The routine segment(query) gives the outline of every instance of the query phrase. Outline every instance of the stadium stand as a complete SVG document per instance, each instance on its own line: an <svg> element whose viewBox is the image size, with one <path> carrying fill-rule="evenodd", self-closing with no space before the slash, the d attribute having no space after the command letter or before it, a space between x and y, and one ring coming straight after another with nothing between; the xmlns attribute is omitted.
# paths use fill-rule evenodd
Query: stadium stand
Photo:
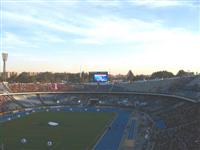
<svg viewBox="0 0 200 150"><path fill-rule="evenodd" d="M61 83L9 83L8 86L12 92L42 92L53 91L51 92L56 91L68 91L72 89L72 87L68 85Z"/></svg>
<svg viewBox="0 0 200 150"><path fill-rule="evenodd" d="M198 74L197 76L181 77L171 78L160 80L155 80L137 81L130 83L119 84L116 86L122 87L128 91L142 92L151 93L155 93L168 94L181 96L190 98L200 101L200 77Z"/></svg>
<svg viewBox="0 0 200 150"><path fill-rule="evenodd" d="M3 83L0 83L0 93L4 93L8 91L6 90L5 87Z"/></svg>
<svg viewBox="0 0 200 150"><path fill-rule="evenodd" d="M0 112L10 112L9 117L17 115L11 112L20 110L19 114L26 109L32 109L37 110L38 107L67 106L66 110L70 111L69 108L73 106L73 111L84 111L85 107L91 111L96 111L96 107L101 107L103 108L110 107L118 114L117 116L105 133L95 146L95 150L114 150L120 148L120 142L123 146L123 140L130 140L134 139L134 148L138 150L199 150L200 144L200 105L199 101L200 95L200 76L193 76L189 77L180 77L160 80L140 81L132 83L96 85L67 85L57 86L56 90L51 89L52 84L9 84L7 89L4 84L0 84L0 89L2 93L0 97ZM6 95L9 91L10 88L13 92L46 91L59 91L102 92L135 91L139 92L162 93L187 97L195 100L193 101L187 101L181 98L160 96L158 95L142 95L134 94L130 95L123 94L119 95L105 94L98 94L94 95L89 93L85 94L61 93L53 93L49 94L45 93L41 94L35 94L33 93L25 95ZM133 119L130 115L133 110L136 115L134 116L137 120ZM131 112L123 111L123 109L129 109ZM92 100L96 102L91 105ZM5 118L5 116L0 116L0 118ZM124 131L127 131L126 137Z"/></svg>
<svg viewBox="0 0 200 150"><path fill-rule="evenodd" d="M154 121L157 122L153 128L152 126L152 132L149 141L151 141L153 144L151 148L157 150L168 150L172 149L181 150L197 150L199 146L199 143L195 143L198 138L200 131L198 126L200 125L199 110L199 104L195 104L187 102L179 102L180 104L175 106L175 107L170 109L169 107L162 106L162 112L160 109L158 112L152 109L150 109L146 108L142 110L144 111L154 118L155 120L159 118L162 121Z"/></svg>

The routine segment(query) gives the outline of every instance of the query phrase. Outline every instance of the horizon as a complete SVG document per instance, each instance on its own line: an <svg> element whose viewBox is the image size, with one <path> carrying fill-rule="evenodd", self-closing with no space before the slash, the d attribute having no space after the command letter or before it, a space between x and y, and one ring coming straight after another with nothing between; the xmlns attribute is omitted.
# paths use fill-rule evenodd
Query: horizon
<svg viewBox="0 0 200 150"><path fill-rule="evenodd" d="M128 70L125 74L117 73L115 74L109 73L108 71L104 70L87 71L87 72L83 70L80 72L65 72L67 71L63 72L58 72L46 71L38 72L24 71L20 72L12 71L5 71L8 73L17 73L17 75L18 75L24 72L27 73L37 73L35 74L39 73L43 73L47 72L55 74L53 73L59 73L74 74L79 74L85 72L83 73L97 72L108 72L108 73L110 75L116 76L120 75L125 76L127 75L129 71L132 71L132 74L133 72L134 76L138 76L142 75L146 76L150 76L154 73L156 72L160 72L164 71L171 72L175 77L177 73L181 70L182 70L189 73L194 73L194 75L200 75L200 72L195 72L190 70L186 70L180 69L176 72L175 73L168 70L159 70L149 73L151 74L138 73L138 74L136 73L132 70ZM4 72L0 72L0 74L2 73Z"/></svg>
<svg viewBox="0 0 200 150"><path fill-rule="evenodd" d="M93 1L89 0L82 2L79 0L63 0L55 2L48 0L26 1L1 0L1 53L5 51L8 53L7 72L47 72L74 72L78 73L81 71L87 72L94 71L107 71L114 75L121 74L126 74L130 69L136 75L142 74L149 75L154 72L166 70L175 74L180 70L190 71L195 73L200 71L200 63L199 59L200 53L200 4L198 0L184 1L172 0L162 0L158 1L152 0L148 1L132 0L111 0L107 1L103 0L97 0ZM1 61L1 67L0 71L2 71L2 58Z"/></svg>

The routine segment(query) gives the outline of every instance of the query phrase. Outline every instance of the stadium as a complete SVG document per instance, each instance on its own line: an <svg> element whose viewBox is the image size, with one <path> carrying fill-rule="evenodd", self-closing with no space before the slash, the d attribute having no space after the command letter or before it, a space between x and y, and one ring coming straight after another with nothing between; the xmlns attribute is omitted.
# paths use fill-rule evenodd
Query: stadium
<svg viewBox="0 0 200 150"><path fill-rule="evenodd" d="M102 150L129 150L133 149L152 150L198 150L200 144L199 127L200 123L199 110L199 103L200 93L199 88L195 88L200 85L200 76L179 77L159 80L136 81L133 83L122 83L114 84L102 82L94 84L79 84L73 85L56 83L56 89L49 91L46 84L10 83L1 83L1 100L0 107L1 113L0 120L1 138L0 136L1 149L11 150L14 149L35 149L39 150L48 149L62 149L81 150L85 149Z"/></svg>
<svg viewBox="0 0 200 150"><path fill-rule="evenodd" d="M200 37L200 0L0 0L0 53L2 57L0 61L0 150L200 150Z"/></svg>

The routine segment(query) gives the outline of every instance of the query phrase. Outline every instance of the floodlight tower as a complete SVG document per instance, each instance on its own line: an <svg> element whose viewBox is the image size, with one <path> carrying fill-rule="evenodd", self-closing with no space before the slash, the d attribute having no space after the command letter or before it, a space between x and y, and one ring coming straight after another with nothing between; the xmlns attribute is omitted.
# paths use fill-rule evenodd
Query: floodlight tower
<svg viewBox="0 0 200 150"><path fill-rule="evenodd" d="M3 51L2 55L3 63L3 81L6 81L6 62L8 58L8 53L4 53Z"/></svg>

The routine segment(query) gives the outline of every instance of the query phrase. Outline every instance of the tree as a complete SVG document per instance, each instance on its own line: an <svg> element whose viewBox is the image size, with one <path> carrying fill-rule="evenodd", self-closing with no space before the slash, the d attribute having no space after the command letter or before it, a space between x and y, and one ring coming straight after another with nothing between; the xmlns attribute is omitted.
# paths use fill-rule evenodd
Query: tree
<svg viewBox="0 0 200 150"><path fill-rule="evenodd" d="M69 73L68 76L68 81L71 82L76 83L80 82L80 73Z"/></svg>
<svg viewBox="0 0 200 150"><path fill-rule="evenodd" d="M18 74L14 74L9 77L11 78L8 78L8 82L16 82L18 76L16 75Z"/></svg>
<svg viewBox="0 0 200 150"><path fill-rule="evenodd" d="M151 77L149 78L153 79L157 79L158 77L158 79L163 78L169 78L174 77L173 73L166 71L160 71L152 73Z"/></svg>
<svg viewBox="0 0 200 150"><path fill-rule="evenodd" d="M180 77L193 75L195 74L192 72L187 72L183 70L179 70L177 74L175 75Z"/></svg>
<svg viewBox="0 0 200 150"><path fill-rule="evenodd" d="M65 81L67 81L67 74L65 73L54 73L54 82L60 82L64 80Z"/></svg>
<svg viewBox="0 0 200 150"><path fill-rule="evenodd" d="M36 77L36 80L40 82L54 82L54 74L50 72L41 72L43 73L39 73Z"/></svg>
<svg viewBox="0 0 200 150"><path fill-rule="evenodd" d="M80 76L80 81L83 82L88 82L89 80L89 74L86 72L82 72Z"/></svg>
<svg viewBox="0 0 200 150"><path fill-rule="evenodd" d="M108 80L112 82L114 77L112 74L108 74Z"/></svg>
<svg viewBox="0 0 200 150"><path fill-rule="evenodd" d="M133 78L136 78L133 80L145 80L149 79L149 75L145 75L141 74L142 75L137 75Z"/></svg>
<svg viewBox="0 0 200 150"><path fill-rule="evenodd" d="M127 79L129 82L133 82L134 78L134 76L131 70L129 70L129 72L127 74Z"/></svg>
<svg viewBox="0 0 200 150"><path fill-rule="evenodd" d="M3 77L1 73L0 75L0 82L4 81L3 80Z"/></svg>
<svg viewBox="0 0 200 150"><path fill-rule="evenodd" d="M23 72L17 76L16 80L17 82L26 83L32 82L30 75L26 72Z"/></svg>

